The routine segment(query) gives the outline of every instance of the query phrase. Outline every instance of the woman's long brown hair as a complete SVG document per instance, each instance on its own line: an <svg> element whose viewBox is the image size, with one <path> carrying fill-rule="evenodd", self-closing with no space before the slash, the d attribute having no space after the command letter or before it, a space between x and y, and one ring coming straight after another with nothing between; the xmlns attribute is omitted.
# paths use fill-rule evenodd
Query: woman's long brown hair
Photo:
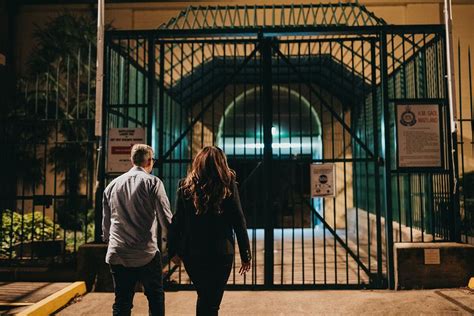
<svg viewBox="0 0 474 316"><path fill-rule="evenodd" d="M197 215L205 214L209 211L217 213L222 213L221 204L223 200L231 195L232 189L232 184L235 179L235 172L229 168L225 154L219 147L211 146L205 147L197 154L187 175L181 186L186 198L192 198L196 211Z"/></svg>

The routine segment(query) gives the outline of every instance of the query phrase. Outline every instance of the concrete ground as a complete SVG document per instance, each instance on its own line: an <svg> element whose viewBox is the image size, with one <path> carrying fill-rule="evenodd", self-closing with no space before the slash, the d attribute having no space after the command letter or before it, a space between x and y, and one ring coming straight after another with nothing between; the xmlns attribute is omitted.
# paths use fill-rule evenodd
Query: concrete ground
<svg viewBox="0 0 474 316"><path fill-rule="evenodd" d="M406 291L367 290L287 291L226 291L221 306L220 315L346 315L474 315L474 292L464 289L443 289L439 290L428 290ZM114 297L113 293L89 293L59 312L58 315L64 316L93 315L110 315ZM166 292L166 315L194 315L196 294L192 291ZM142 293L136 293L134 300L134 307L132 315L148 315L146 299Z"/></svg>
<svg viewBox="0 0 474 316"><path fill-rule="evenodd" d="M60 282L0 282L0 315L13 315L18 313L29 306L63 289L72 283Z"/></svg>
<svg viewBox="0 0 474 316"><path fill-rule="evenodd" d="M335 241L334 237L329 231L317 228L274 229L274 279L276 285L295 284L367 284L370 280L356 262L339 243ZM264 285L264 229L250 229L249 236L253 253L253 265L251 270L245 278L237 273L240 266L240 260L237 254L234 270L229 279L228 284L249 284ZM347 243L355 254L359 254L358 258L365 266L373 271L377 270L376 248L373 244L369 250L367 237L361 234L359 240L359 248L353 240L357 238L353 236L349 236ZM179 284L189 284L190 280L184 269L179 269L172 275L171 279ZM345 230L337 230L338 235L345 241ZM236 242L236 253L238 253L238 246Z"/></svg>

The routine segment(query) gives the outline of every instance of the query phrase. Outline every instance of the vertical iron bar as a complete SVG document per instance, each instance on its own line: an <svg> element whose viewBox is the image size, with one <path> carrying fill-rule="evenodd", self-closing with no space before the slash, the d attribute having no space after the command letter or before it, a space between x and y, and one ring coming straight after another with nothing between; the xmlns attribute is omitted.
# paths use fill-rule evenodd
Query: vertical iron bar
<svg viewBox="0 0 474 316"><path fill-rule="evenodd" d="M291 227L291 246L292 244L291 251L291 284L294 284L295 266L295 211L294 206L295 204L293 196L294 195L290 195L291 211L292 226ZM287 82L288 86L287 93L288 118L289 126L289 141L291 144L292 136L293 138L292 132L293 128L292 119L291 91L291 82L292 84L291 75L291 71L289 67L287 69ZM291 58L291 52L292 48L291 43L287 43L287 53L289 58ZM291 160L292 154L292 150L291 145L289 147L289 156ZM290 182L292 186L294 184Z"/></svg>
<svg viewBox="0 0 474 316"><path fill-rule="evenodd" d="M420 173L418 177L419 190L420 198L420 214L421 234L421 241L424 242L424 234L425 230L424 223L424 200L426 199L425 194L423 188L424 187L422 181L422 180L424 177L424 175Z"/></svg>
<svg viewBox="0 0 474 316"><path fill-rule="evenodd" d="M145 64L145 71L141 76L143 84L142 87L142 92L143 104L147 104L149 102L147 93L149 86L150 82L148 82L148 78L147 73L149 65L148 64L148 45L152 45L149 41L148 37L144 37L143 40L144 45L143 46L142 52L143 56L142 57ZM147 112L145 107L141 107L140 109L141 113L141 125L143 128L146 127L146 112Z"/></svg>
<svg viewBox="0 0 474 316"><path fill-rule="evenodd" d="M311 222L310 226L312 237L312 264L313 280L313 284L317 283L316 282L316 254L315 231L315 215L313 211L311 211ZM311 151L310 149L311 160L311 164L314 157L313 136L313 125L312 121L313 107L312 93L309 91L309 125L310 145ZM311 41L308 40L307 44L308 50L308 63L309 75L308 82L309 80L309 85L313 85L312 65L311 56L312 56L311 51ZM314 197L313 199L310 195L311 205L315 209L314 201ZM321 135L318 136L321 137Z"/></svg>
<svg viewBox="0 0 474 316"><path fill-rule="evenodd" d="M399 242L402 242L402 221L401 208L401 204L402 198L401 200L400 183L400 173L398 169L398 163L397 165L396 175L397 185L396 189L397 191L397 198L398 216ZM396 63L394 41L395 43L394 36L396 35L392 35L391 45L392 69L393 94L393 98L402 97L397 95L396 75L396 69L395 65ZM395 147L395 161L399 162L398 161L398 153L399 149L398 144ZM404 40L405 36L402 36L402 40Z"/></svg>
<svg viewBox="0 0 474 316"><path fill-rule="evenodd" d="M179 135L181 135L183 131L183 124L186 124L187 112L183 116L183 81L184 80L180 80L180 94L179 98L180 102L180 106L179 129ZM184 42L179 45L181 51L179 59L180 65L180 72L179 77L182 79L184 76L184 63L183 65L184 59ZM181 264L178 269L179 269L178 278L178 284L182 284L182 275L183 273ZM179 147L179 157L180 161L184 160L183 159L183 143ZM179 167L179 171L180 177L183 177L183 163L184 162L180 162ZM213 46L214 48L214 43Z"/></svg>
<svg viewBox="0 0 474 316"><path fill-rule="evenodd" d="M473 98L472 74L471 53L471 48L472 47L468 46L468 67L469 89L469 99L470 117L471 139L474 139L474 133ZM468 229L474 227L474 210L467 211L467 206L465 200L465 194L463 195L464 201L465 219L464 232L467 243L468 239ZM465 172L463 169L462 176L465 182ZM471 153L474 148L472 141L471 142ZM461 156L464 162L464 155ZM460 141L463 141L462 136Z"/></svg>
<svg viewBox="0 0 474 316"><path fill-rule="evenodd" d="M210 80L211 84L214 84L215 80L215 69L216 67L214 66L215 60L215 42L209 45L211 45L211 56L210 61L212 64L211 74L211 78ZM215 128L215 117L216 119L215 110L215 101L214 103L213 101L211 110L212 122L212 135L213 135L212 140L212 144L214 147L216 139L215 135L217 135ZM214 99L214 90L211 97ZM244 59L247 56L245 55ZM244 90L245 92L245 87ZM245 118L244 121L245 123Z"/></svg>
<svg viewBox="0 0 474 316"><path fill-rule="evenodd" d="M80 85L81 65L81 51L82 50L78 49L77 60L77 78L76 85L77 83L76 92L76 118L79 119L80 115Z"/></svg>
<svg viewBox="0 0 474 316"><path fill-rule="evenodd" d="M460 126L460 141L458 144L454 143L453 146L458 146L460 143L461 155L461 174L464 180L463 186L465 187L466 183L466 179L464 177L465 173L464 156L464 146L463 123L463 119L462 96L462 79L461 56L461 46L458 40L458 70L459 102L458 100L459 108L459 119L458 119ZM469 209L466 204L466 200L465 196L467 192L463 193L463 201L465 212ZM471 70L468 66L469 83L471 83ZM470 61L470 56L468 53L468 61ZM472 103L472 92L470 97ZM470 53L470 51L467 52Z"/></svg>
<svg viewBox="0 0 474 316"><path fill-rule="evenodd" d="M42 193L45 197L46 193L47 173L48 159L47 160L48 152L48 139L44 139L44 145L43 178L43 191ZM44 129L48 129L49 122L48 118L49 100L49 92L50 88L49 81L50 75L49 70L49 66L46 76L46 87L45 92L46 96L45 111L46 115L43 124L45 125ZM42 208L42 223L41 240L44 241L45 227L45 223L46 207L43 203Z"/></svg>
<svg viewBox="0 0 474 316"><path fill-rule="evenodd" d="M301 91L302 82L298 83L299 105L299 114L298 112L299 120L299 139L300 151L299 153L302 160L303 157L303 130L302 97L302 89ZM303 208L304 203L301 203L301 207L300 211L301 217L301 247L302 251L301 255L302 263L301 268L302 266L302 283L305 284L305 271L304 248L305 245L304 240L304 206ZM298 45L298 65L302 70L301 57L301 47L302 43L300 42ZM303 183L303 177L300 177L300 189L302 189L304 184ZM304 161L301 161L300 165L302 169ZM301 199L304 199L303 194L301 194ZM293 145L290 139L290 147ZM308 117L311 119L311 116ZM297 165L294 166L297 168Z"/></svg>
<svg viewBox="0 0 474 316"><path fill-rule="evenodd" d="M364 162L365 180L365 204L367 219L367 245L368 267L370 273L372 266L371 253L371 237L370 214L370 209L369 182L369 160L367 156L367 152L365 152ZM376 67L374 57L374 51L372 51L372 46L374 46L374 41L369 42L371 48L370 67L370 75L371 89L368 94L372 96L371 104L365 96L365 86L364 89L364 105L363 109L364 125L364 140L367 144L369 142L368 127L367 129L368 114L367 103L372 105L372 112L375 105L374 101L374 90L373 88L376 84L375 80L376 74ZM365 58L362 59L363 78L365 79ZM363 45L361 54L365 57L364 49L365 45ZM376 153L375 146L375 141L374 146L373 152ZM359 148L359 152L361 151L360 147L356 147ZM369 275L369 282L371 280Z"/></svg>
<svg viewBox="0 0 474 316"><path fill-rule="evenodd" d="M204 72L205 50L204 48L206 44L202 43L200 48L201 52L201 81L205 80L204 79ZM201 132L200 130L201 138L201 148L205 147L204 146L204 130L205 116L204 114L201 118ZM204 109L204 96L201 96L201 103L200 101L201 109L201 113ZM235 62L235 51L234 53L234 64ZM235 282L235 277L234 279L234 284ZM235 269L233 269L234 271L235 273Z"/></svg>
<svg viewBox="0 0 474 316"><path fill-rule="evenodd" d="M253 109L253 126L254 144L261 143L261 135L257 138L257 127L261 125L262 121L261 115L257 115L258 111L257 110L261 108L261 102L255 102ZM262 84L257 82L258 76L257 69L261 69L262 65L261 61L262 57L258 58L256 54L254 58L255 64L255 81L253 92L253 99L257 101L257 87L260 88ZM252 279L253 284L257 284L257 277L258 273L257 269L258 263L258 256L255 255L253 262L253 275L252 273L253 281ZM257 232L255 228L252 232L252 252L256 254L257 248ZM257 225L257 215L256 213L257 205L256 203L252 210L252 218L254 225ZM253 156L257 157L257 146L254 146ZM262 160L262 151L260 150L258 151L260 160ZM258 190L260 194L264 194L261 188L255 188L255 190ZM255 185L261 184L261 180L255 181ZM265 258L264 261L264 274L266 270L265 265ZM258 126L257 122L258 117L260 121ZM254 49L256 49L257 45L256 43ZM265 240L264 245L265 247Z"/></svg>
<svg viewBox="0 0 474 316"><path fill-rule="evenodd" d="M471 136L472 137L470 138L474 140L474 119L473 98L473 92L472 77L472 73L471 52L471 48L469 45L468 50L468 65L469 85L470 114ZM463 171L463 175L464 177L464 173Z"/></svg>
<svg viewBox="0 0 474 316"><path fill-rule="evenodd" d="M394 289L395 284L394 280L393 253L393 246L392 199L391 176L391 165L390 120L390 116L388 94L387 44L387 35L383 30L380 35L380 58L381 80L382 94L383 120L384 149L384 165L385 195L385 204L386 214L385 218L386 242L386 252L388 276L388 285L390 289Z"/></svg>
<svg viewBox="0 0 474 316"><path fill-rule="evenodd" d="M346 141L345 137L346 131L343 127L342 132L342 138L343 160L343 168L344 190L344 204L345 238L345 242L348 246L348 232L347 225L348 227L347 214L347 189L346 166ZM346 249L345 261L346 269L346 283L349 284L349 261L348 252ZM344 43L342 40L340 43L340 62L342 66L344 63L343 58L344 60L343 48L344 50ZM341 88L343 85L344 67L341 66ZM343 122L346 122L345 113L344 107L342 110L342 118ZM352 72L352 91L354 94L354 75ZM352 46L354 41L351 41ZM353 55L352 57L352 64L353 62Z"/></svg>
<svg viewBox="0 0 474 316"><path fill-rule="evenodd" d="M149 127L148 136L149 137L147 141L155 150L156 146L156 140L152 140L152 135L156 135L154 130L156 125L152 122L157 118L154 114L154 108L157 104L157 97L156 72L156 58L155 53L156 45L154 36L150 36L149 40L148 55L149 70L148 77L148 89L149 87L148 96L148 119L147 126ZM158 177L163 180L164 170L164 163L163 159L164 149L164 109L165 105L164 98L164 87L165 65L165 42L159 42L159 86L158 125Z"/></svg>
<svg viewBox="0 0 474 316"><path fill-rule="evenodd" d="M278 142L281 143L281 129L282 125L281 114L281 75L282 77L281 70L282 65L281 60L281 56L277 56L277 80L278 84L277 101L278 108L277 109L278 133ZM285 239L284 232L285 228L284 219L284 214L283 209L280 210L281 226L281 247L280 252L281 250L280 263L280 283L284 285L284 253L285 249L284 245ZM279 160L280 165L282 160L281 146L278 150Z"/></svg>
<svg viewBox="0 0 474 316"><path fill-rule="evenodd" d="M335 132L334 119L334 115L331 115L331 156L334 163L336 157L335 152L336 148L335 147ZM334 265L334 284L338 284L337 257L337 242L335 236L331 236L333 237ZM336 232L337 223L336 222L337 210L336 212L337 197L337 193L332 199L333 213L333 228ZM337 59L333 55L333 48L332 41L329 41L329 54L330 58ZM334 96L332 93L330 96L330 105L333 110L334 108ZM333 75L333 71L330 71L330 77L329 82L333 82L334 78Z"/></svg>
<svg viewBox="0 0 474 316"><path fill-rule="evenodd" d="M236 95L236 85L234 82L232 85L233 92L232 90L232 100L231 104L233 105L232 128L233 141L232 146L233 144L233 159L236 159L237 156L236 151L236 114L238 107L237 108ZM233 67L232 72L235 73L236 71L237 52L236 48L237 48L236 44L234 41L233 48ZM236 282L236 269L234 267L233 273L233 284L237 283ZM234 257L234 266L235 267L236 266L235 261L235 255Z"/></svg>
<svg viewBox="0 0 474 316"><path fill-rule="evenodd" d="M358 154L356 149L351 143L352 156L356 159L353 163L353 178L352 176L354 182L353 186L353 190L355 210L356 241L357 252L356 253L360 259L360 251L359 228L359 201L358 196L359 190L358 185ZM364 62L365 58L364 54L362 53L361 61L362 65L361 67L362 77L362 101L365 108L365 84L366 80L365 75L365 66ZM356 73L355 72L354 57L354 43L352 40L351 45L351 66L352 74ZM357 269L357 283L360 284L360 267L358 264ZM355 91L354 78L352 80L352 90ZM363 52L364 41L360 41L361 49ZM359 109L358 117L361 115ZM356 122L357 126L360 124ZM357 128L360 130L360 127Z"/></svg>
<svg viewBox="0 0 474 316"><path fill-rule="evenodd" d="M404 216L409 218L410 241L413 242L413 221L412 200L412 196L411 181L412 175L410 172L406 175L407 179L406 183L407 187L408 197L406 198L408 202L407 208L409 213ZM402 39L402 50L403 72L403 98L408 98L407 76L406 64L407 65L406 59L405 42L407 37L403 36ZM408 226L408 219L407 224Z"/></svg>
<svg viewBox="0 0 474 316"><path fill-rule="evenodd" d="M173 142L173 135L175 116L175 104L173 99L167 95L166 102L168 110L167 114L168 132L168 148ZM170 56L169 67L170 69L169 74L169 86L174 88L175 84L174 74L176 66L175 61L175 51L176 45L169 45ZM168 165L168 171L169 175L167 179L163 178L162 180L167 180L168 186L167 192L172 192L176 189L171 186L173 185L174 163L170 162ZM170 159L176 158L174 152L170 152ZM163 126L163 130L165 130L166 126ZM164 125L165 120L163 117L163 123ZM164 138L162 142L165 142ZM163 94L163 99L165 96ZM161 63L160 66L161 69ZM162 145L165 146L165 144Z"/></svg>
<svg viewBox="0 0 474 316"><path fill-rule="evenodd" d="M376 45L375 41L371 41L371 55L372 71L372 110L374 149L374 163L373 161L374 170L375 198L376 229L376 238L377 274L377 278L378 286L380 286L382 279L382 248L381 225L381 210L380 187L380 176L379 172L380 156L379 148L378 117L378 104L376 80L376 70L377 72L376 63ZM381 76L382 74L382 67L381 69Z"/></svg>
<svg viewBox="0 0 474 316"><path fill-rule="evenodd" d="M272 57L271 38L262 38L262 49L261 53L263 59L262 70L263 106L263 124L264 158L264 201L265 223L265 257L264 282L265 286L269 287L273 285L273 276L274 272L273 259L274 254L273 247L273 212L272 201L273 199L272 192L272 136L271 132L272 126Z"/></svg>
<svg viewBox="0 0 474 316"><path fill-rule="evenodd" d="M243 174L247 175L248 170L247 155L246 140L247 142L247 81L244 81L243 86L243 129L243 158L244 162L243 169ZM242 197L245 202L245 205L249 205L248 202L248 193L246 189ZM243 58L247 58L247 43L243 43ZM244 278L244 284L247 284L247 277L245 273ZM255 223L252 223L253 229L255 229ZM256 253L253 253L254 258L256 255ZM245 69L244 72L245 74L247 69ZM247 208L247 215L249 210ZM252 239L252 243L254 242ZM214 118L214 112L213 115ZM252 284L252 279L251 282Z"/></svg>
<svg viewBox="0 0 474 316"><path fill-rule="evenodd" d="M323 231L323 266L324 284L327 284L327 260L326 237L326 229L325 225L322 225ZM324 132L324 117L323 106L321 100L319 100L320 102L321 123L322 129L322 136L321 134L323 144L322 149L322 154L323 162L325 159ZM319 73L322 74L323 72L323 66L322 51L322 47L323 41L318 43L319 69ZM322 199L323 209L323 213L322 217L326 220L326 203L325 205L326 199L324 198ZM321 95L322 91L321 83L319 86L319 95Z"/></svg>

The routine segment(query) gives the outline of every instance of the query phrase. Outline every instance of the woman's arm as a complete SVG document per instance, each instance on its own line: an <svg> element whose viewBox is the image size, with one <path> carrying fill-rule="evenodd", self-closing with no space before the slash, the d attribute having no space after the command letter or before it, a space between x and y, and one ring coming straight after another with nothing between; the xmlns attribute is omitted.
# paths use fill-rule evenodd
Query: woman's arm
<svg viewBox="0 0 474 316"><path fill-rule="evenodd" d="M243 264L250 262L252 257L251 254L250 244L247 229L245 217L242 208L238 188L235 181L233 184L233 190L231 198L232 212L232 222L233 228L236 234L239 247L240 255Z"/></svg>

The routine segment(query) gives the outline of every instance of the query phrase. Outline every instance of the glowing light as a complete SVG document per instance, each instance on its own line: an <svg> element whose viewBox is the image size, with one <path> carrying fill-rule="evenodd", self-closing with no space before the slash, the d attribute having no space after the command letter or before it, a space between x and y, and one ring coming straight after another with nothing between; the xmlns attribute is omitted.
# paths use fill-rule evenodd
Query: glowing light
<svg viewBox="0 0 474 316"><path fill-rule="evenodd" d="M316 158L320 158L320 154L322 150L322 143L320 137L291 137L293 138L286 137L279 139L274 137L272 145L273 154L279 155L296 154L311 154ZM220 141L219 144L228 155L243 155L262 154L265 147L264 143L260 141L255 142L255 139L240 137L234 138L225 138Z"/></svg>

